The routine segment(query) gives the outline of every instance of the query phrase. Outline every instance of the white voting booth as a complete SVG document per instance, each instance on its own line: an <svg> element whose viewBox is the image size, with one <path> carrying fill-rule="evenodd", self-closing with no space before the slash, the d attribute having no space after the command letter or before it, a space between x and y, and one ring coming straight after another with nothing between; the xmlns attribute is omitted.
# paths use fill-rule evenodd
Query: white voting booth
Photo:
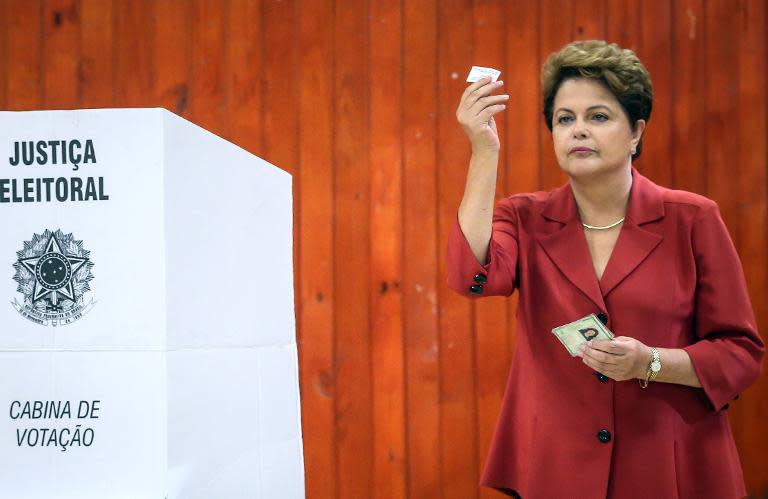
<svg viewBox="0 0 768 499"><path fill-rule="evenodd" d="M0 296L0 499L230 499L288 499L304 497L303 465L293 296L291 175L193 124L163 109L0 112Z"/></svg>

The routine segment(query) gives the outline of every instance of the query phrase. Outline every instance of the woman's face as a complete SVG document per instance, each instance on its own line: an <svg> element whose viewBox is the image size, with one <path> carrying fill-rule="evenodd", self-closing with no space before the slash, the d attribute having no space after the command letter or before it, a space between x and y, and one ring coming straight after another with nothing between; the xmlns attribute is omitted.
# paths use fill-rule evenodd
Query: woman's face
<svg viewBox="0 0 768 499"><path fill-rule="evenodd" d="M606 86L596 80L588 78L567 79L560 85L554 100L553 124L552 133L555 153L560 167L572 178L586 177L626 169L631 166L631 153L639 141L645 126L644 120L638 120L635 131L631 129L628 118L619 102Z"/></svg>

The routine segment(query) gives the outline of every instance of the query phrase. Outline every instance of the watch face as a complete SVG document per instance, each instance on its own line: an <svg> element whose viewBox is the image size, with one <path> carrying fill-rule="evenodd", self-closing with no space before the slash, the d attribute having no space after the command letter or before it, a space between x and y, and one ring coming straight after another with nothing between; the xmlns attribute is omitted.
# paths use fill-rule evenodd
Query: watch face
<svg viewBox="0 0 768 499"><path fill-rule="evenodd" d="M658 361L653 361L650 366L652 371L655 372L659 372L661 368L661 363Z"/></svg>

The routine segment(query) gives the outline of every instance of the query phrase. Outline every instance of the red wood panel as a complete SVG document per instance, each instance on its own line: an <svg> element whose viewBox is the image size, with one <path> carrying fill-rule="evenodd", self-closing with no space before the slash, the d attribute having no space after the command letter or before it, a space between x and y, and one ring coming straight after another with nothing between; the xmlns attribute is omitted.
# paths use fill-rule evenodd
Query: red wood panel
<svg viewBox="0 0 768 499"><path fill-rule="evenodd" d="M298 264L301 269L300 279L296 294L298 298L299 348L306 485L307 498L335 498L339 487L336 455L335 406L336 384L334 332L334 138L333 47L334 21L333 0L303 2L299 12L298 27L300 47L298 65L302 69L296 75L299 94L299 155L298 182L301 211L298 227L300 242Z"/></svg>
<svg viewBox="0 0 768 499"><path fill-rule="evenodd" d="M265 0L262 4L262 26L264 47L270 47L264 53L262 84L262 103L263 148L261 156L294 176L298 158L297 131L297 79L292 77L281 78L280 75L290 75L295 70L297 57L296 28L295 16L297 1ZM301 209L297 183L293 181L294 209L294 226L298 226L298 217ZM298 243L297 234L294 230L293 262L298 261ZM298 285L301 269L297 267L294 272L294 286Z"/></svg>
<svg viewBox="0 0 768 499"><path fill-rule="evenodd" d="M659 10L659 3L646 5L632 0L608 0L605 4L605 37L606 41L617 44L623 48L631 49L637 53L642 46L641 20L642 16L641 10L644 8L654 10Z"/></svg>
<svg viewBox="0 0 768 499"><path fill-rule="evenodd" d="M439 260L441 284L439 288L440 318L440 421L442 498L468 499L477 497L479 469L477 461L476 414L473 401L475 393L473 314L469 301L449 290L445 284L445 242L451 226L455 222L466 179L470 148L467 138L456 120L455 111L466 84L464 80L472 63L473 11L470 2L453 0L438 2L438 99L437 103L438 131L437 139L439 172L438 184Z"/></svg>
<svg viewBox="0 0 768 499"><path fill-rule="evenodd" d="M443 243L437 232L437 168L435 145L436 136L437 28L437 0L406 0L404 5L403 46L403 203L403 266L402 283L407 385L407 477L409 498L440 497L440 452L439 369L438 288L443 286L444 276L438 272L438 247Z"/></svg>
<svg viewBox="0 0 768 499"><path fill-rule="evenodd" d="M539 42L540 64L543 65L550 54L560 49L572 40L572 26L573 13L575 8L572 1L566 0L542 0L540 4L539 29ZM560 169L553 151L553 145L551 133L547 132L540 135L540 176L542 189L548 190L564 184L567 179ZM536 76L540 78L540 69Z"/></svg>
<svg viewBox="0 0 768 499"><path fill-rule="evenodd" d="M193 48L192 44L193 20L193 11L191 2L181 3L177 0L157 0L154 5L155 12L155 33L153 39L153 47L155 55L155 63L153 71L155 104L165 108L177 114L185 116L189 110L190 92L190 83L192 72Z"/></svg>
<svg viewBox="0 0 768 499"><path fill-rule="evenodd" d="M353 499L371 496L373 483L373 446L370 314L369 300L370 280L370 187L368 150L369 146L369 26L367 5L363 1L336 5L334 24L335 73L334 78L334 133L335 217L334 250L336 278L334 282L336 342L336 425L338 468L338 498Z"/></svg>
<svg viewBox="0 0 768 499"><path fill-rule="evenodd" d="M151 107L155 101L153 89L153 73L155 62L153 55L152 34L155 28L153 17L153 11L154 3L149 0L137 0L133 1L115 1L115 8L115 101L114 105L118 107Z"/></svg>
<svg viewBox="0 0 768 499"><path fill-rule="evenodd" d="M672 144L673 130L673 103L671 97L674 84L673 76L674 70L670 41L672 13L671 2L645 2L638 5L640 9L631 8L633 18L642 19L642 30L635 34L639 48L637 53L651 75L654 91L653 111L644 133L642 154L637 163L637 167L647 176L661 185L673 186Z"/></svg>
<svg viewBox="0 0 768 499"><path fill-rule="evenodd" d="M542 142L541 136L548 136L549 132L545 125L541 112L542 104L539 75L541 65L538 52L539 34L539 10L538 3L532 1L523 7L506 2L506 75L502 75L505 92L511 96L505 116L504 139L502 153L505 157L506 175L506 183L501 194L506 195L523 192L533 192L540 189L540 149ZM507 345L508 359L512 359L517 331L517 293L508 300Z"/></svg>
<svg viewBox="0 0 768 499"><path fill-rule="evenodd" d="M69 109L77 107L78 101L78 73L80 20L77 0L45 0L43 10L43 72L44 76L43 105L49 109Z"/></svg>
<svg viewBox="0 0 768 499"><path fill-rule="evenodd" d="M675 76L671 90L672 114L672 141L674 145L672 152L673 176L673 187L700 193L706 193L706 172L705 139L701 124L706 122L705 89L706 74L705 67L703 17L702 0L678 0L673 3L671 45Z"/></svg>
<svg viewBox="0 0 768 499"><path fill-rule="evenodd" d="M729 195L738 199L737 211L741 226L736 243L746 272L746 277L759 328L765 340L768 323L768 264L767 260L768 238L768 177L766 173L768 156L768 103L765 82L768 77L768 10L763 0L740 1L741 11L737 19L739 33L737 51L739 55L737 116L739 125L738 142L739 151L736 161L741 172L735 176L734 191ZM731 416L741 456L748 490L756 497L768 495L768 477L765 450L768 446L768 431L765 425L766 407L765 403L768 392L768 378L764 375L754 387L744 393L738 402L733 404L734 412Z"/></svg>
<svg viewBox="0 0 768 499"><path fill-rule="evenodd" d="M606 0L582 0L572 7L573 11L572 26L571 31L573 39L578 40L604 39L606 30Z"/></svg>
<svg viewBox="0 0 768 499"><path fill-rule="evenodd" d="M372 350L373 412L374 439L373 448L374 480L370 497L385 499L397 499L406 497L404 359L401 277L402 273L402 85L402 3L390 0L371 0L370 5L370 79L377 84L370 86L370 139L369 152L370 184L370 301Z"/></svg>
<svg viewBox="0 0 768 499"><path fill-rule="evenodd" d="M264 64L262 76L264 149L262 157L292 174L295 173L296 157L297 106L296 101L297 91L296 78L291 76L296 67L295 20L296 1L278 0L265 0L262 4L264 44Z"/></svg>
<svg viewBox="0 0 768 499"><path fill-rule="evenodd" d="M7 39L9 26L8 15L12 14L10 5L6 2L0 2L0 75L6 75L8 72L8 64ZM7 109L7 102L6 98L7 94L7 78L0 76L0 109Z"/></svg>
<svg viewBox="0 0 768 499"><path fill-rule="evenodd" d="M733 161L738 156L740 123L732 118L737 105L738 75L738 57L732 57L732 47L738 45L738 37L741 26L738 5L728 0L709 0L705 5L702 28L705 39L722 41L719 43L706 43L703 62L706 68L707 77L704 81L705 89L707 118L700 132L705 138L707 194L718 202L723 217L734 239L739 235L740 222L737 212L741 197L732 195L735 190L738 175L742 170L742 165Z"/></svg>
<svg viewBox="0 0 768 499"><path fill-rule="evenodd" d="M6 79L6 91L7 109L16 110L38 109L42 108L43 75L42 70L42 1L29 1L28 2L4 3L8 21L9 20L6 33L6 45L7 67L14 69L3 74Z"/></svg>
<svg viewBox="0 0 768 499"><path fill-rule="evenodd" d="M113 2L108 2L101 0L80 0L80 26L79 35L80 57L78 62L79 96L79 105L87 108L115 106L114 88L115 84L114 43L114 11Z"/></svg>
<svg viewBox="0 0 768 499"><path fill-rule="evenodd" d="M477 430L476 460L481 471L487 454L500 410L506 376L509 369L509 362L507 338L507 316L508 310L507 299L500 297L476 301L474 318L475 338L475 357L474 361L476 378L475 395ZM473 47L472 64L500 69L503 73L500 78L506 77L505 62L505 2L498 0L484 0L475 2L473 20ZM506 156L501 154L498 167L496 195L497 199L506 194ZM502 144L508 131L506 116L501 112L495 119ZM479 493L480 498L498 497L498 493L485 488ZM461 81L465 79L468 68L461 75ZM468 145L468 140L464 137L464 143ZM505 89L498 93L506 93ZM508 115L515 116L516 112Z"/></svg>
<svg viewBox="0 0 768 499"><path fill-rule="evenodd" d="M190 93L188 118L219 136L226 136L226 120L227 104L224 91L225 79L224 75L225 67L225 29L227 17L225 5L205 0L192 0L192 14L191 47L192 55Z"/></svg>
<svg viewBox="0 0 768 499"><path fill-rule="evenodd" d="M262 95L262 75L265 71L264 54L264 23L261 13L261 1L247 0L230 0L226 30L227 36L225 47L226 87L226 100L228 104L227 121L228 138L245 149L260 155L264 149L263 133L264 105ZM303 17L307 10L311 11L323 6L321 2L308 2L298 13ZM314 62L301 62L298 67L318 67ZM288 78L273 78L279 82Z"/></svg>

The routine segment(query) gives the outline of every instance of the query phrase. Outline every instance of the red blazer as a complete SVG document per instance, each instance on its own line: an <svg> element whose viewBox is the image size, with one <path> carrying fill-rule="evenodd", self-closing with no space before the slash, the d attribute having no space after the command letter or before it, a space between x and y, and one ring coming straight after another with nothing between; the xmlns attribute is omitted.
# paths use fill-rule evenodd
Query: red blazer
<svg viewBox="0 0 768 499"><path fill-rule="evenodd" d="M448 286L467 296L508 295L519 288L518 327L516 346L500 414L481 484L519 494L524 499L589 498L643 498L726 499L746 496L740 462L727 418L728 403L758 378L764 349L750 304L741 264L715 203L699 195L659 187L633 169L633 184L624 225L601 280L597 281L570 184L550 192L514 195L501 201L495 209L488 265L479 265L457 223L450 234L448 250ZM686 349L704 389L657 382L642 390L637 381L614 382L569 355L550 330L591 313L599 314L615 334L633 337L650 346Z"/></svg>

